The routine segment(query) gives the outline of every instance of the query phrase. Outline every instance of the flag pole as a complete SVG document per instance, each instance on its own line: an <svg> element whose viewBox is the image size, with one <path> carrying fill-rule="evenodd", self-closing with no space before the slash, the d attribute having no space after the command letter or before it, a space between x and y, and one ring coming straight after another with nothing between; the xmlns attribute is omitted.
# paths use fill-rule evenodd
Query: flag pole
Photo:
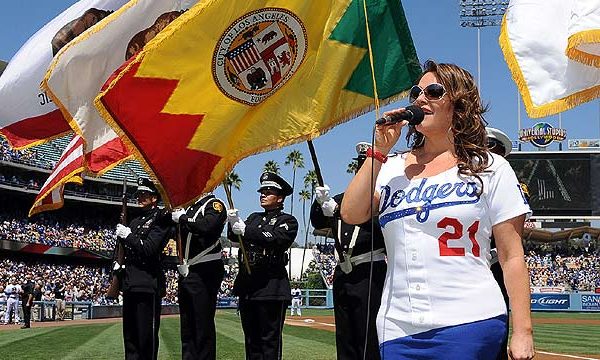
<svg viewBox="0 0 600 360"><path fill-rule="evenodd" d="M241 235L238 234L238 240L240 244L240 248L242 253L243 262L246 270L249 275L251 274L251 270L249 265L248 260L247 254L243 243ZM227 187L228 186L224 186L225 191L228 203L230 209L234 209L235 208L231 192ZM231 257L231 252L230 255Z"/></svg>
<svg viewBox="0 0 600 360"><path fill-rule="evenodd" d="M120 277L119 273L122 268L124 264L124 249L121 241L117 241L113 254L113 263L114 261L112 272L111 281L108 289L106 295L107 298L118 298L119 293L121 288ZM126 177L123 178L122 197L122 207L120 217L120 223L126 226L127 218L127 181Z"/></svg>

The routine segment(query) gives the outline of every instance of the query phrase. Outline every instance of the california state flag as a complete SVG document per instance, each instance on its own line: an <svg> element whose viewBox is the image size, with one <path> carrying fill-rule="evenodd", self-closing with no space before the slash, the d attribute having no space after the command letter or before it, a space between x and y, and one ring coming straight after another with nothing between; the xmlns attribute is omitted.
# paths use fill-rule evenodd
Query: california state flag
<svg viewBox="0 0 600 360"><path fill-rule="evenodd" d="M225 175L240 159L259 152L314 138L341 123L373 109L377 98L385 102L397 99L411 86L421 71L400 0L366 0L367 18L364 13L363 0L247 0L243 1L215 0L201 2L182 15L145 47L129 65L116 74L96 101L97 106L146 167L159 181L163 200L172 206L185 205L220 184ZM374 73L369 60L367 25L370 29ZM377 97L374 90L373 79L377 82ZM367 131L374 123L364 124Z"/></svg>
<svg viewBox="0 0 600 360"><path fill-rule="evenodd" d="M40 89L40 84L49 65L53 58L63 46L87 29L91 27L125 4L129 0L81 0L60 14L31 37L12 58L0 79L0 133L7 138L11 146L15 148L23 148L35 145L67 133L71 130L61 113L56 106L44 91Z"/></svg>
<svg viewBox="0 0 600 360"><path fill-rule="evenodd" d="M108 17L105 21L68 44L56 57L51 64L42 85L58 106L71 126L84 140L84 144L87 172L93 175L99 175L109 170L123 160L129 157L130 153L116 133L109 127L93 105L93 101L103 84L117 68L144 47L146 43L167 26L185 10L195 3L195 1L167 0L133 0Z"/></svg>

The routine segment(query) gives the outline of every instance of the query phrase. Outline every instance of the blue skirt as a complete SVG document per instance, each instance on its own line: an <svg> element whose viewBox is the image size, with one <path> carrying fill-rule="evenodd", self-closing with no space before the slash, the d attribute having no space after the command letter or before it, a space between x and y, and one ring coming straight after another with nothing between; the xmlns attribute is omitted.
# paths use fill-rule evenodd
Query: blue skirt
<svg viewBox="0 0 600 360"><path fill-rule="evenodd" d="M380 345L381 360L414 359L436 359L495 360L502 344L507 331L507 315L502 315L493 318L465 324L440 328L388 341Z"/></svg>

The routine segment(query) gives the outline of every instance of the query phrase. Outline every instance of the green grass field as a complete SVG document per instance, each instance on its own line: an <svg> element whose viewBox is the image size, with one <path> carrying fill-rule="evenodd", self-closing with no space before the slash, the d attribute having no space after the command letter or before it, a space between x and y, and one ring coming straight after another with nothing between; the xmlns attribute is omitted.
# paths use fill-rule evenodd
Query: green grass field
<svg viewBox="0 0 600 360"><path fill-rule="evenodd" d="M122 330L120 321L115 323L64 326L58 327L33 328L29 330L0 330L0 358L21 359L114 359L123 358ZM535 328L535 342L538 350L567 354L575 354L600 355L600 325L537 324ZM296 360L325 359L335 359L335 338L332 332L301 327L286 326L284 330L284 359ZM244 358L243 337L240 322L234 311L218 311L217 317L218 345L218 359L236 360ZM181 354L178 318L163 318L161 322L160 335L160 359L181 359ZM560 319L591 319L600 320L600 314L564 314L536 313L533 317L543 319L553 318ZM303 315L313 316L320 315L330 315L332 311L303 311ZM11 353L9 357L3 356Z"/></svg>

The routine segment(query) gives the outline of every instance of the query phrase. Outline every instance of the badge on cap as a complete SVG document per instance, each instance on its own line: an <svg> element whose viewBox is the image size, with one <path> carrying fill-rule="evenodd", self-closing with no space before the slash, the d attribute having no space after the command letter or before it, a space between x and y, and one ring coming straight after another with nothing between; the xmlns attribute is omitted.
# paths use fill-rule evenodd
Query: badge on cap
<svg viewBox="0 0 600 360"><path fill-rule="evenodd" d="M223 210L223 205L218 201L213 201L213 202L212 206L214 210L218 212L222 212Z"/></svg>

